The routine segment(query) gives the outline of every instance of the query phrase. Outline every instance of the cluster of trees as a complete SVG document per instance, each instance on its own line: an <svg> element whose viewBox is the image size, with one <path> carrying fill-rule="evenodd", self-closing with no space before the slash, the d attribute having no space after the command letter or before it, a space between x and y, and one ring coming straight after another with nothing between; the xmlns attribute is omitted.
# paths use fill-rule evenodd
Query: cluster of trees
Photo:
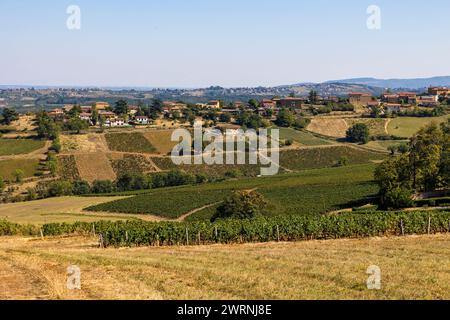
<svg viewBox="0 0 450 320"><path fill-rule="evenodd" d="M240 111L236 118L236 123L244 127L254 129L270 127L270 124L268 121L258 114L252 112L246 111Z"/></svg>
<svg viewBox="0 0 450 320"><path fill-rule="evenodd" d="M2 111L2 116L1 123L5 125L9 125L14 121L18 120L19 118L19 114L13 109L8 108L4 108Z"/></svg>
<svg viewBox="0 0 450 320"><path fill-rule="evenodd" d="M413 204L412 197L414 193L448 189L450 184L450 121L441 125L432 124L422 129L411 139L407 149L403 148L401 154L392 156L381 164L376 170L375 177L380 187L381 205L386 208L398 208L411 206Z"/></svg>
<svg viewBox="0 0 450 320"><path fill-rule="evenodd" d="M85 181L68 181L62 180L40 183L37 187L28 190L27 200L34 200L40 198L44 198L73 195L100 194L104 194L116 192L133 191L176 186L198 184L213 180L214 179L202 174L193 175L180 170L174 170L169 172L165 172L148 175L140 173L126 173L120 176L116 181L106 180L95 180L92 185Z"/></svg>
<svg viewBox="0 0 450 320"><path fill-rule="evenodd" d="M347 130L346 134L346 138L349 142L366 144L369 142L370 138L370 134L369 129L367 125L362 123L357 123Z"/></svg>
<svg viewBox="0 0 450 320"><path fill-rule="evenodd" d="M252 219L261 216L265 213L267 209L269 204L266 200L263 195L255 191L235 191L230 197L226 198L222 204L217 208L216 212L211 219L212 223L213 222L219 219Z"/></svg>
<svg viewBox="0 0 450 320"><path fill-rule="evenodd" d="M300 118L296 116L293 112L288 109L281 109L276 118L275 123L277 126L284 127L293 127L299 129L305 128L309 123L309 120L305 118Z"/></svg>

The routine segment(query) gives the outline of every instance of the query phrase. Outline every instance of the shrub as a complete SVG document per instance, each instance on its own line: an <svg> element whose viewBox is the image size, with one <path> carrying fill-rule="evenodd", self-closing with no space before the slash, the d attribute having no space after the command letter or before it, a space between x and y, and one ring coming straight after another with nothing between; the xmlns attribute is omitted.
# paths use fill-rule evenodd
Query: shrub
<svg viewBox="0 0 450 320"><path fill-rule="evenodd" d="M88 194L92 191L91 190L89 183L85 181L79 180L73 182L73 194L78 195L83 195Z"/></svg>
<svg viewBox="0 0 450 320"><path fill-rule="evenodd" d="M73 187L71 182L67 181L56 181L50 183L47 189L47 196L50 197L55 197L72 195L73 193Z"/></svg>
<svg viewBox="0 0 450 320"><path fill-rule="evenodd" d="M97 194L102 193L110 193L115 191L115 187L112 181L108 180L97 180L93 182L92 191L92 192Z"/></svg>
<svg viewBox="0 0 450 320"><path fill-rule="evenodd" d="M267 202L262 195L254 191L235 191L230 197L225 200L223 204L218 207L216 213L211 220L214 221L218 219L236 218L239 219L249 219L254 218L261 215L266 208L268 203Z"/></svg>
<svg viewBox="0 0 450 320"><path fill-rule="evenodd" d="M367 144L369 141L369 137L370 137L369 133L369 129L366 124L361 123L357 123L347 130L346 135L347 140L351 142Z"/></svg>

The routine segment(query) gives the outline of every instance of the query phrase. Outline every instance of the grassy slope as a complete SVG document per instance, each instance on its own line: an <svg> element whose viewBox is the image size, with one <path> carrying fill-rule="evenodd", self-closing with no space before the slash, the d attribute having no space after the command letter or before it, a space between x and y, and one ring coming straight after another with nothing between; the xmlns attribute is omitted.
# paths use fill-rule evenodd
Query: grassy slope
<svg viewBox="0 0 450 320"><path fill-rule="evenodd" d="M24 178L31 177L37 173L39 165L39 160L35 159L13 159L9 160L4 160L0 161L0 175L6 180L13 180L13 174L16 169L20 169L24 171Z"/></svg>
<svg viewBox="0 0 450 320"><path fill-rule="evenodd" d="M79 221L95 222L103 219L112 220L120 220L127 217L123 217L110 215L109 216L90 214L83 214L82 210L84 207L110 201L115 198L107 197L95 197L90 198L82 197L60 197L28 202L11 203L5 204L0 204L0 219L6 219L11 222L27 224L41 224L57 222L65 222L69 223ZM120 196L115 199L120 199ZM128 219L131 216L127 215Z"/></svg>
<svg viewBox="0 0 450 320"><path fill-rule="evenodd" d="M412 117L399 117L394 119L390 122L388 126L388 130L389 134L407 138L411 137L418 131L423 127L433 122L437 123L441 123L447 121L448 116L441 117L424 118Z"/></svg>
<svg viewBox="0 0 450 320"><path fill-rule="evenodd" d="M298 171L335 166L341 157L347 157L350 164L361 164L383 159L385 155L343 145L336 146L331 146L294 150L285 150L280 152L280 163L282 167L294 171ZM193 173L204 173L211 175L223 176L227 172L236 169L246 176L256 176L260 174L260 165L205 165L177 166L173 164L170 158L154 158L152 159L159 168L163 170L180 169Z"/></svg>
<svg viewBox="0 0 450 320"><path fill-rule="evenodd" d="M27 154L34 151L44 147L45 145L45 141L26 139L0 139L0 156L8 155L12 155Z"/></svg>
<svg viewBox="0 0 450 320"><path fill-rule="evenodd" d="M280 139L282 140L286 140L291 139L296 142L305 146L312 146L327 145L331 144L331 142L324 139L319 138L310 133L293 129L291 128L279 128L280 132Z"/></svg>
<svg viewBox="0 0 450 320"><path fill-rule="evenodd" d="M0 269L9 276L3 279L0 299L33 299L37 298L54 299L258 299L450 299L450 275L447 270L450 263L449 235L430 236L349 240L311 241L295 243L281 243L158 248L102 249L95 248L96 239L75 238L39 240L35 241L19 238L0 238ZM82 290L66 290L67 265L77 264L82 270ZM382 273L382 290L368 290L366 284L368 276L365 271L372 265L380 266Z"/></svg>
<svg viewBox="0 0 450 320"><path fill-rule="evenodd" d="M376 185L372 182L374 165L362 165L351 167L333 168L305 171L300 173L261 178L255 178L196 186L187 186L178 188L154 190L148 193L131 198L98 205L88 209L94 211L141 213L152 214L170 218L176 218L194 209L223 200L233 190L252 189L256 188L267 197L271 204L270 210L271 214L317 214L343 207L352 206L354 202L374 195L377 191ZM201 212L197 214L205 214Z"/></svg>
<svg viewBox="0 0 450 320"><path fill-rule="evenodd" d="M280 157L280 162L282 166L291 170L297 171L317 168L330 167L336 164L341 157L346 157L349 164L360 164L369 162L372 160L382 160L386 155L371 152L347 146L333 146L331 147L319 148L296 150L292 150L281 152Z"/></svg>

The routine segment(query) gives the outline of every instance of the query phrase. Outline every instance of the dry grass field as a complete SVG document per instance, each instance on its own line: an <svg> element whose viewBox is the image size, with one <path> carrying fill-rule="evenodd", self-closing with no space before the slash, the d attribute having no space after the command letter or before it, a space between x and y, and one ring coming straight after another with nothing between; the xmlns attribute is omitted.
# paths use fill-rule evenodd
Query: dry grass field
<svg viewBox="0 0 450 320"><path fill-rule="evenodd" d="M321 135L326 136L338 138L344 138L349 127L345 119L333 118L325 118L315 117L311 122L307 128L307 130Z"/></svg>
<svg viewBox="0 0 450 320"><path fill-rule="evenodd" d="M165 155L169 154L177 143L178 142L173 142L172 143L171 138L173 131L174 130L153 130L151 131L147 131L143 133L144 137L155 147L158 153Z"/></svg>
<svg viewBox="0 0 450 320"><path fill-rule="evenodd" d="M315 117L307 128L307 130L312 132L326 136L337 138L344 138L346 135L346 131L352 126L357 123L363 123L367 125L370 131L370 135L383 135L387 134L386 128L388 119L375 119L353 118L337 118Z"/></svg>
<svg viewBox="0 0 450 320"><path fill-rule="evenodd" d="M114 181L116 179L116 175L106 154L100 152L98 153L76 154L75 157L76 166L80 175L81 179L90 182L97 180L110 180Z"/></svg>
<svg viewBox="0 0 450 320"><path fill-rule="evenodd" d="M342 240L236 245L222 245L190 247L160 247L112 249L98 249L96 239L78 238L33 239L10 237L0 238L0 299L450 299L450 235L398 237L356 240ZM366 271L370 265L380 266L382 273L382 290L368 290L366 284L367 276ZM66 271L69 265L78 265L81 270L81 290L70 291L66 287L67 276Z"/></svg>
<svg viewBox="0 0 450 320"><path fill-rule="evenodd" d="M92 205L97 205L106 202L126 198L126 197L62 197L58 198L52 198L28 202L11 203L5 204L0 204L0 219L6 219L11 222L27 224L41 224L57 222L69 222L84 221L88 222L102 220L120 220L134 218L129 215L95 213L95 214L83 212L83 209Z"/></svg>
<svg viewBox="0 0 450 320"><path fill-rule="evenodd" d="M69 152L71 153L75 153L79 152L84 153L93 152L91 153L104 152L108 152L109 150L105 139L103 134L86 134L82 135L61 135L60 139L63 153Z"/></svg>

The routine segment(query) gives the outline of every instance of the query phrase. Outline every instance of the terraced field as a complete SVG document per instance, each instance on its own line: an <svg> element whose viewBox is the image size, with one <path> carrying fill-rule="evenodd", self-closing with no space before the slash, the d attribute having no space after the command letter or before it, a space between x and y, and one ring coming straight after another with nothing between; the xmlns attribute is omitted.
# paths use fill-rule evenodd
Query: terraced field
<svg viewBox="0 0 450 320"><path fill-rule="evenodd" d="M75 155L75 162L81 179L90 182L97 180L116 180L116 174L113 169L109 160L105 153L88 153L86 154L79 154Z"/></svg>
<svg viewBox="0 0 450 320"><path fill-rule="evenodd" d="M369 198L377 194L377 186L372 182L374 165L355 166L304 171L300 173L261 178L253 178L195 186L188 186L168 189L152 190L147 193L130 198L102 204L86 209L91 211L135 213L155 215L173 219L181 216L195 209L222 201L233 190L247 190L254 189L264 194L271 204L270 215L289 214L318 214L338 209L351 207L357 204L370 202ZM208 219L211 209L206 213L201 211L194 214Z"/></svg>

